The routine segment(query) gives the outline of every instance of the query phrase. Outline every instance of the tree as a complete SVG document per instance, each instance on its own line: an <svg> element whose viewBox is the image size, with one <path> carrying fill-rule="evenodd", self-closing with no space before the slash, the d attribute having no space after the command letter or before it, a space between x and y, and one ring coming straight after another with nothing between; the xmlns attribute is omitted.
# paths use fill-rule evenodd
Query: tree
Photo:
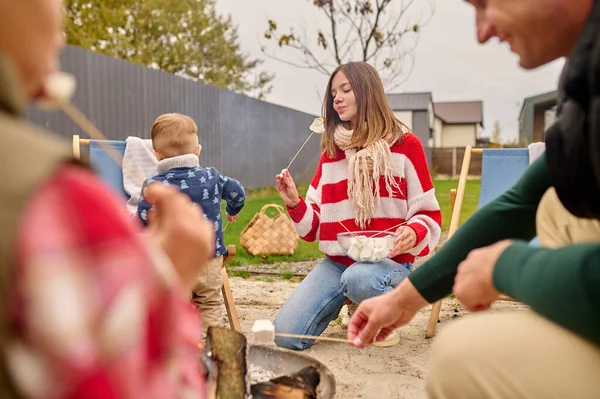
<svg viewBox="0 0 600 399"><path fill-rule="evenodd" d="M367 61L378 70L387 89L393 90L409 77L414 65L413 53L417 45L421 29L428 23L434 12L433 0L428 0L428 12L416 19L410 12L414 7L415 0L310 0L318 10L327 27L310 34L302 27L292 27L282 32L274 20L268 20L268 28L264 35L266 42L275 42L280 49L287 49L295 53L296 58L277 54L263 45L263 53L269 57L299 68L315 70L329 76L337 66L350 61ZM420 0L420 5L426 0Z"/></svg>
<svg viewBox="0 0 600 399"><path fill-rule="evenodd" d="M215 7L216 0L172 0L168 2L161 0L66 0L65 4L67 12L66 34L68 43L108 55L230 90L262 98L270 92L274 76L264 71L256 71L262 61L250 58L242 52L238 43L237 29L229 17L225 18L217 14Z"/></svg>
<svg viewBox="0 0 600 399"><path fill-rule="evenodd" d="M501 129L500 123L497 119L494 123L493 128L491 135L491 142L497 144L502 144Z"/></svg>

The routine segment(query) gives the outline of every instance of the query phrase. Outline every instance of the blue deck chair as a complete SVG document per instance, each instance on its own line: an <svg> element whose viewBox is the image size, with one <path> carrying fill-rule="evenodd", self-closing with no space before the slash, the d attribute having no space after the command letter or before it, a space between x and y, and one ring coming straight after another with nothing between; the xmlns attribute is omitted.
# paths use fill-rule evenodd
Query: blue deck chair
<svg viewBox="0 0 600 399"><path fill-rule="evenodd" d="M89 156L90 164L92 168L102 180L109 184L111 188L124 197L126 201L131 197L125 192L123 181L123 176L120 162L118 163L107 151L107 146L112 147L121 158L124 156L126 144L124 141L115 141L109 140L101 142L97 140L93 140L79 139L79 136L74 136L73 142L74 155L79 159L81 152L81 146L89 146Z"/></svg>
<svg viewBox="0 0 600 399"><path fill-rule="evenodd" d="M115 191L123 196L126 202L130 197L124 189L122 167L121 163L116 161L107 151L107 146L111 147L117 152L121 160L124 155L126 146L126 141L116 141L108 140L104 141L81 139L77 134L73 138L73 154L76 159L81 159L81 149L86 146L89 147L89 158L91 167L99 176L103 180L111 186ZM225 267L223 267L221 272L223 282L222 293L230 325L235 331L241 332L241 327L236 307L234 301L229 280ZM235 245L227 245L227 254L224 258L224 266L227 265L236 254L236 249Z"/></svg>
<svg viewBox="0 0 600 399"><path fill-rule="evenodd" d="M449 231L448 240L454 233L458 227L470 163L472 154L482 154L482 166L480 196L478 206L480 208L512 187L523 174L530 164L528 148L490 149L473 148L467 145L465 152L459 180L458 189L451 192L451 199L452 213ZM434 336L441 308L441 300L433 305L425 337L430 338ZM501 295L500 300L514 301L513 299ZM538 246L537 237L530 244Z"/></svg>

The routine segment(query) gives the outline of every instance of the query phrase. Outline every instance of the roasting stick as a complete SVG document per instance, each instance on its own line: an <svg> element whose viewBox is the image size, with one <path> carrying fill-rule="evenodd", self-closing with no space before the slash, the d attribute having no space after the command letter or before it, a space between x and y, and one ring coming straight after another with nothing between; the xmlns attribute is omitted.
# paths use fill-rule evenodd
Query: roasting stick
<svg viewBox="0 0 600 399"><path fill-rule="evenodd" d="M313 135L314 133L315 132L311 132L310 134L303 144L292 159L286 168L287 169L289 169L294 161Z"/></svg>
<svg viewBox="0 0 600 399"><path fill-rule="evenodd" d="M409 222L407 221L401 223L384 230L377 233L372 236L371 237L371 238L376 237L384 233L397 228ZM338 221L338 223L349 233L353 235L358 233L356 232L351 232L342 222Z"/></svg>
<svg viewBox="0 0 600 399"><path fill-rule="evenodd" d="M256 320L251 330L256 341L269 342L273 342L276 336L281 337L303 339L309 339L352 344L352 341L347 339L330 337L317 336L282 333L275 332L275 327L270 320Z"/></svg>
<svg viewBox="0 0 600 399"><path fill-rule="evenodd" d="M372 237L376 237L383 233L384 233L397 228L409 222L407 221L401 223L391 227L373 235Z"/></svg>
<svg viewBox="0 0 600 399"><path fill-rule="evenodd" d="M303 335L295 334L279 333L275 333L275 336L290 338L307 339L309 339L327 341L345 343L351 344L353 342L347 339L330 337L317 336Z"/></svg>
<svg viewBox="0 0 600 399"><path fill-rule="evenodd" d="M322 118L315 118L313 122L309 128L311 132L300 148L289 163L285 170L289 170L289 169L299 154L306 145L310 139L314 134L322 134L325 132L324 119Z"/></svg>

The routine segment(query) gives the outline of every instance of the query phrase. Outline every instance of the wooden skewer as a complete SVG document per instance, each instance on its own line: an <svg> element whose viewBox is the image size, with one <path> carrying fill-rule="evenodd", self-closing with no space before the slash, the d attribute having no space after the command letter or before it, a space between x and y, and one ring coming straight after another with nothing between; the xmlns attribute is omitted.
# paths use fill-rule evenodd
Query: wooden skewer
<svg viewBox="0 0 600 399"><path fill-rule="evenodd" d="M340 221L337 222L349 233L352 234L354 233L352 232Z"/></svg>
<svg viewBox="0 0 600 399"><path fill-rule="evenodd" d="M330 337L317 336L303 335L293 334L279 333L275 333L275 336L290 338L307 339L327 341L343 343L351 344L353 342L347 339Z"/></svg>
<svg viewBox="0 0 600 399"><path fill-rule="evenodd" d="M384 233L397 228L409 222L407 221L401 223L391 227L373 235L372 237L376 237L383 233Z"/></svg>
<svg viewBox="0 0 600 399"><path fill-rule="evenodd" d="M289 169L292 164L301 151L305 146L314 133L314 132L311 131L311 133L300 148L290 162L286 168L287 169Z"/></svg>
<svg viewBox="0 0 600 399"><path fill-rule="evenodd" d="M384 230L377 233L370 237L376 237L384 233L397 228L409 222L407 221L401 223ZM358 232L353 232L348 229L342 222L338 221L339 224L349 233L353 235L356 234L358 234Z"/></svg>

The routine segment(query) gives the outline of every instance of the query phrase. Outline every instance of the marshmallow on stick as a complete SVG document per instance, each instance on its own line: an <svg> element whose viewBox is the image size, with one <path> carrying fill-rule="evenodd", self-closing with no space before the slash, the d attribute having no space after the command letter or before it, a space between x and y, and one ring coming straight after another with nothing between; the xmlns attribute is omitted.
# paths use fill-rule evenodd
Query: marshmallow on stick
<svg viewBox="0 0 600 399"><path fill-rule="evenodd" d="M73 75L63 72L56 72L49 77L45 83L44 86L41 98L37 103L42 108L51 110L60 108L62 104L70 102L76 88L76 80Z"/></svg>

